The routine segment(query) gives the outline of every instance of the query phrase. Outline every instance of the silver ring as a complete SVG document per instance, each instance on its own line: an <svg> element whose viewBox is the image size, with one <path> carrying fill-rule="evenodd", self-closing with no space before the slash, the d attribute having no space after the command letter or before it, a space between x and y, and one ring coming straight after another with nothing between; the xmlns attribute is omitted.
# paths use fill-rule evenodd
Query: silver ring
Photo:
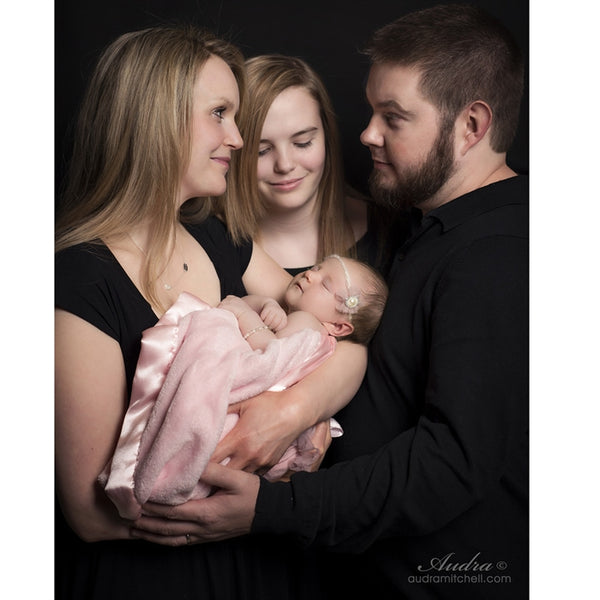
<svg viewBox="0 0 600 600"><path fill-rule="evenodd" d="M188 533L185 534L186 540L186 544L189 545L191 544L191 535Z"/></svg>

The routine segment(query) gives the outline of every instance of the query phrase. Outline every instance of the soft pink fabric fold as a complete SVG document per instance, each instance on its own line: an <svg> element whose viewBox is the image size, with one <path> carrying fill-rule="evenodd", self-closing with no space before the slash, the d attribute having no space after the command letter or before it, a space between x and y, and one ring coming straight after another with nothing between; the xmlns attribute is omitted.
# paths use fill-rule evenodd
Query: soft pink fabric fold
<svg viewBox="0 0 600 600"><path fill-rule="evenodd" d="M143 333L141 350L133 383L130 405L125 416L120 437L112 459L99 479L123 518L134 519L141 515L141 505L148 501L171 505L206 496L209 490L199 479L217 444L237 423L237 414L227 414L228 405L254 396L268 389L280 390L295 383L314 369L333 353L336 339L307 329L288 337L272 341L264 351L253 351L240 333L236 319L229 311L211 307L191 294L183 293L156 325ZM312 428L302 434L266 476L274 480L289 470L306 470L313 464L317 453L311 441ZM339 424L331 420L332 437L342 435Z"/></svg>

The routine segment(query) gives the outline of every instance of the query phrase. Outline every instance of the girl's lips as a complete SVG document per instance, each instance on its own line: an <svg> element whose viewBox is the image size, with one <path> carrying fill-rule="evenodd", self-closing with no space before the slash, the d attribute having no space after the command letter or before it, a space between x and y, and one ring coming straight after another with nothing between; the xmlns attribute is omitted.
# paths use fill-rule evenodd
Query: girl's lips
<svg viewBox="0 0 600 600"><path fill-rule="evenodd" d="M303 180L303 177L298 178L281 182L271 182L270 185L275 189L281 191L290 191L296 189L300 185Z"/></svg>

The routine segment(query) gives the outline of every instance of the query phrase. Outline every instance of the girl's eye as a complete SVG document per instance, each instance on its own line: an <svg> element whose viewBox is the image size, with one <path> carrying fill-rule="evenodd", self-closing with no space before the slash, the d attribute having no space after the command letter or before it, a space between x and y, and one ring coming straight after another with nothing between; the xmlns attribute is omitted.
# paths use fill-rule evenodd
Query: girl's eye
<svg viewBox="0 0 600 600"><path fill-rule="evenodd" d="M271 149L271 147L263 147L258 149L258 157L263 156L267 154Z"/></svg>
<svg viewBox="0 0 600 600"><path fill-rule="evenodd" d="M213 113L218 119L222 121L224 118L224 113L226 109L223 107L219 107L213 111Z"/></svg>
<svg viewBox="0 0 600 600"><path fill-rule="evenodd" d="M313 142L312 140L309 140L305 142L297 142L296 141L295 146L302 149L307 148L311 146Z"/></svg>

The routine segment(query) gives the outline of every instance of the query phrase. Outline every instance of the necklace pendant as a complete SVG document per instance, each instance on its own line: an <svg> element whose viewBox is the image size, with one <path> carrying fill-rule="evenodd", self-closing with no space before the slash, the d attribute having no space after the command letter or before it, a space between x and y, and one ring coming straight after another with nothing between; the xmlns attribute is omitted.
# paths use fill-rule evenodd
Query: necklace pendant
<svg viewBox="0 0 600 600"><path fill-rule="evenodd" d="M166 283L163 284L164 289L168 291L172 289L172 286Z"/></svg>

